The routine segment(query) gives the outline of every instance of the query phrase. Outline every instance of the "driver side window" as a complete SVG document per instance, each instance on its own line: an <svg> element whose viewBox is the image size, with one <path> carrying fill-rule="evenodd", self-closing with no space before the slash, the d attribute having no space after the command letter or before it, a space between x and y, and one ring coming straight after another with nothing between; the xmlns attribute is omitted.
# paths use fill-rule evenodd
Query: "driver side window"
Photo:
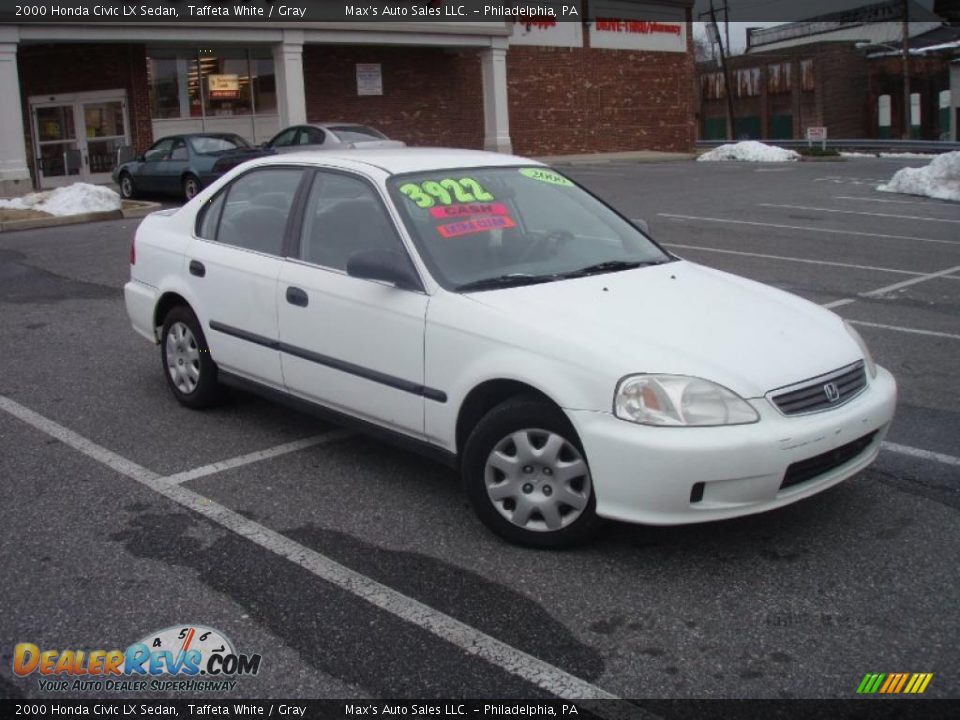
<svg viewBox="0 0 960 720"><path fill-rule="evenodd" d="M291 128L280 133L271 143L272 146L277 147L285 147L293 144L297 132L297 128Z"/></svg>
<svg viewBox="0 0 960 720"><path fill-rule="evenodd" d="M175 141L175 138L167 138L159 141L152 146L144 155L145 162L155 162L165 160L169 155Z"/></svg>

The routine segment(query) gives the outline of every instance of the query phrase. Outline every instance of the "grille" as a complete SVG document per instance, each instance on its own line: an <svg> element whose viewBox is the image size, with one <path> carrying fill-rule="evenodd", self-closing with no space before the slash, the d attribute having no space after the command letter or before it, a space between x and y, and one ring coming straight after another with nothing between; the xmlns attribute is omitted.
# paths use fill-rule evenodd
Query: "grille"
<svg viewBox="0 0 960 720"><path fill-rule="evenodd" d="M863 360L854 364L792 386L773 391L768 395L776 407L785 415L790 416L820 411L844 404L860 393L866 386L866 375Z"/></svg>
<svg viewBox="0 0 960 720"><path fill-rule="evenodd" d="M780 490L808 481L826 473L852 460L861 454L871 443L876 435L875 431L849 443L817 456L791 464L787 469L780 487Z"/></svg>

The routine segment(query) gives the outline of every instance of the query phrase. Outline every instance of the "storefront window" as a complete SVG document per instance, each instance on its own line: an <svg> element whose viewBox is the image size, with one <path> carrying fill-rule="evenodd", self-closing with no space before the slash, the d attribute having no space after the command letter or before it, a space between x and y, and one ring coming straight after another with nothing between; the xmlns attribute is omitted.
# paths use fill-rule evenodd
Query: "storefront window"
<svg viewBox="0 0 960 720"><path fill-rule="evenodd" d="M277 105L273 58L268 48L250 50L235 48L149 48L147 65L152 119L163 119L211 117L275 114Z"/></svg>
<svg viewBox="0 0 960 720"><path fill-rule="evenodd" d="M200 116L201 112L197 71L196 51L188 49L167 49L148 50L147 67L151 106L151 116L155 119L161 119Z"/></svg>
<svg viewBox="0 0 960 720"><path fill-rule="evenodd" d="M251 50L251 83L253 90L255 113L260 114L272 114L277 112L276 86L273 60L270 51L266 49Z"/></svg>

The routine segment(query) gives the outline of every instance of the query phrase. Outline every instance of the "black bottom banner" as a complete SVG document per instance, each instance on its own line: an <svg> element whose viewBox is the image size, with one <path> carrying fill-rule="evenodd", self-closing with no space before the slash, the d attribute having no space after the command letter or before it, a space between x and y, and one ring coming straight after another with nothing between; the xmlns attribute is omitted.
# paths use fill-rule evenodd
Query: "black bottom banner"
<svg viewBox="0 0 960 720"><path fill-rule="evenodd" d="M44 700L0 700L0 718L52 718L85 717L137 719L158 717L327 719L431 717L455 718L530 718L538 720L553 718L573 718L615 720L737 720L741 718L772 720L814 719L835 720L954 719L960 717L960 700L802 700L780 701L756 700L612 700L592 701L442 700L244 700L240 701L154 700Z"/></svg>

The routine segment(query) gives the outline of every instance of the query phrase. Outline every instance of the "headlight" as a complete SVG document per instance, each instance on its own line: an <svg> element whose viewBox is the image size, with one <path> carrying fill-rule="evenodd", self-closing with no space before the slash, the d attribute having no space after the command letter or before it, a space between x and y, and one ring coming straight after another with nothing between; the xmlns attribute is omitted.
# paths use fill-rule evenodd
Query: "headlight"
<svg viewBox="0 0 960 720"><path fill-rule="evenodd" d="M709 426L747 424L759 421L759 415L746 401L731 391L719 385L699 378L667 375L633 375L623 379L617 387L614 402L615 415L621 419L642 424L660 426Z"/></svg>
<svg viewBox="0 0 960 720"><path fill-rule="evenodd" d="M858 345L863 355L867 371L871 379L875 379L877 375L877 367L867 346L863 339L850 323L844 320L844 327Z"/></svg>

